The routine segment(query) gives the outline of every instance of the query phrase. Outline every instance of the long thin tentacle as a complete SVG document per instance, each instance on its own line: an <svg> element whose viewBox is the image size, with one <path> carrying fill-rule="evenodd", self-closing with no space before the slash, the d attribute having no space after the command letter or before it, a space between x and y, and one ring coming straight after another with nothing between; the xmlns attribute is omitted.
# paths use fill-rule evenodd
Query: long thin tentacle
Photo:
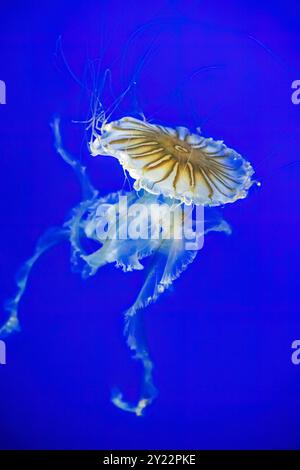
<svg viewBox="0 0 300 470"><path fill-rule="evenodd" d="M97 190L93 186L86 172L86 168L81 164L79 160L72 156L64 147L62 143L62 139L60 129L60 119L57 115L51 122L50 124L53 130L54 136L54 142L55 148L58 153L63 159L64 161L72 167L77 177L81 187L82 193L82 200L90 199L97 194Z"/></svg>
<svg viewBox="0 0 300 470"><path fill-rule="evenodd" d="M10 314L7 320L0 329L0 338L3 338L20 329L18 315L18 310L20 302L25 292L29 276L34 265L41 255L55 245L59 243L63 240L69 238L69 232L66 228L58 227L54 227L45 232L38 241L33 255L23 264L17 273L16 277L17 289L14 296L5 302L4 310Z"/></svg>

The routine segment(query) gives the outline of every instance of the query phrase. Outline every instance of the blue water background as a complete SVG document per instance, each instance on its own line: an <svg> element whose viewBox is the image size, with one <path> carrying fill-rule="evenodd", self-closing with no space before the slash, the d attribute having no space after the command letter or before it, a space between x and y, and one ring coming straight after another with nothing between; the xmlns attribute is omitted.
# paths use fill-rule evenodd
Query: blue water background
<svg viewBox="0 0 300 470"><path fill-rule="evenodd" d="M7 105L0 105L1 205L0 304L14 292L14 276L18 267L32 252L37 238L49 227L61 223L80 197L79 187L70 168L55 154L49 121L55 112L62 116L65 145L86 164L92 181L103 195L124 186L123 169L112 158L90 158L86 147L84 126L70 121L87 119L89 111L89 95L86 90L91 84L91 69L97 74L95 85L101 86L101 71L111 69L111 88L104 91L105 106L135 79L136 87L125 98L114 116L140 113L162 124L201 127L204 135L222 139L252 162L262 188L251 191L248 198L225 207L222 212L233 228L232 236L211 233L193 265L174 283L174 289L145 311L145 322L159 396L142 419L118 410L109 402L112 386L120 386L130 400L136 399L142 370L131 359L122 335L122 312L132 303L143 280L143 272L125 274L110 265L86 282L70 270L68 243L62 244L44 255L34 268L20 311L23 332L7 339L7 366L0 366L0 448L138 449L299 448L300 368L291 363L291 342L300 338L299 303L300 258L299 253L300 208L299 201L300 172L299 141L300 107L291 103L291 82L300 78L299 59L300 46L298 1L237 1L81 1L5 1L1 3L0 78L7 83Z"/></svg>

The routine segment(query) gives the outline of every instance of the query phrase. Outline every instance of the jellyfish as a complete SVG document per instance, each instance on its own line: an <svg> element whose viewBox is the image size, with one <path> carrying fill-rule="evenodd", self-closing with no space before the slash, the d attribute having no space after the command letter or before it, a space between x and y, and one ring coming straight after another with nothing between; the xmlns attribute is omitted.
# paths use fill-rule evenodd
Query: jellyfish
<svg viewBox="0 0 300 470"><path fill-rule="evenodd" d="M71 264L85 279L96 274L102 266L111 263L125 272L144 269L143 259L151 257L143 285L134 302L124 313L125 322L124 335L134 358L142 363L143 375L140 394L137 403L128 402L117 388L113 390L111 400L118 408L141 416L157 395L153 377L153 366L143 328L142 313L144 308L157 300L172 284L196 257L203 245L203 238L210 230L230 234L231 228L214 206L224 205L246 197L249 189L254 182L252 176L254 172L251 165L243 157L220 141L202 137L199 128L195 134L184 127L170 128L128 116L109 122L102 113L93 127L89 146L91 156L114 156L135 181L133 189L127 192L123 190L103 196L91 183L84 166L64 148L60 130L60 120L57 116L51 123L56 151L73 169L80 183L82 195L81 200L73 209L62 225L50 229L38 240L34 253L21 267L16 277L17 287L15 294L5 305L7 319L0 329L0 339L19 329L18 309L33 266L44 252L63 240L69 240L71 248ZM83 241L87 239L96 241L99 246L91 252L87 252Z"/></svg>
<svg viewBox="0 0 300 470"><path fill-rule="evenodd" d="M123 167L135 181L134 187L137 192L142 188L149 192L178 200L187 204L217 206L246 197L248 190L253 183L251 179L254 172L250 164L235 151L229 148L221 141L216 141L191 132L185 127L172 128L153 124L130 117L125 117L120 120L103 124L100 129L101 133L96 134L90 145L92 155L110 155L118 159Z"/></svg>

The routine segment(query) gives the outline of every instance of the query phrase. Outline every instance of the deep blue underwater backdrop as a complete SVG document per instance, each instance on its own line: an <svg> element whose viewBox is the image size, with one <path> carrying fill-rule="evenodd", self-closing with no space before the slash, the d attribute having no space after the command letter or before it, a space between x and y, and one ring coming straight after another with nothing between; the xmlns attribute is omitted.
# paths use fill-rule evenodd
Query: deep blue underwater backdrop
<svg viewBox="0 0 300 470"><path fill-rule="evenodd" d="M101 75L107 67L112 72L103 95L108 105L135 80L134 91L127 94L114 116L145 114L146 118L168 125L200 126L204 135L224 140L252 163L262 187L251 189L248 198L221 209L234 230L231 236L210 233L196 260L159 302L144 311L147 335L155 365L155 378L160 394L142 418L120 411L110 403L111 388L118 384L130 399L136 399L141 370L131 359L122 334L124 310L133 302L144 277L142 272L124 274L110 265L86 282L70 270L68 243L64 243L45 254L34 268L19 312L23 331L7 339L7 365L0 365L0 448L37 449L50 448L91 449L185 449L300 448L300 367L291 362L291 342L300 338L299 301L300 158L299 151L300 107L291 102L291 83L300 77L300 16L296 1L145 1L95 0L55 1L2 1L0 8L0 79L7 83L7 104L0 106L1 205L0 304L15 291L14 276L18 267L32 253L36 240L49 226L60 224L79 199L79 187L70 168L55 153L49 121L55 113L62 116L65 145L86 164L92 181L103 195L124 186L124 174L115 159L89 157L83 124L71 122L85 120L89 114L89 89L93 86L101 88ZM4 310L0 310L1 324L5 319Z"/></svg>

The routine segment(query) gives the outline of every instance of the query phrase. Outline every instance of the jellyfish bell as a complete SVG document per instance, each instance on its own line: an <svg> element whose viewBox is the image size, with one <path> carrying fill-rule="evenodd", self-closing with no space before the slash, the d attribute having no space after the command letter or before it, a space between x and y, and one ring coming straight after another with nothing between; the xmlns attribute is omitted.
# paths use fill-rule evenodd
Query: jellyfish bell
<svg viewBox="0 0 300 470"><path fill-rule="evenodd" d="M234 202L239 199L245 198L249 189L253 183L252 176L254 171L250 163L234 150L226 146L223 142L204 137L199 133L193 133L185 127L178 127L174 128L153 124L131 117L124 117L116 121L105 122L90 144L90 151L93 156L102 155L108 155L117 158L125 170L136 180L134 186L136 190L143 189L154 194L161 194L188 204L216 206Z"/></svg>

